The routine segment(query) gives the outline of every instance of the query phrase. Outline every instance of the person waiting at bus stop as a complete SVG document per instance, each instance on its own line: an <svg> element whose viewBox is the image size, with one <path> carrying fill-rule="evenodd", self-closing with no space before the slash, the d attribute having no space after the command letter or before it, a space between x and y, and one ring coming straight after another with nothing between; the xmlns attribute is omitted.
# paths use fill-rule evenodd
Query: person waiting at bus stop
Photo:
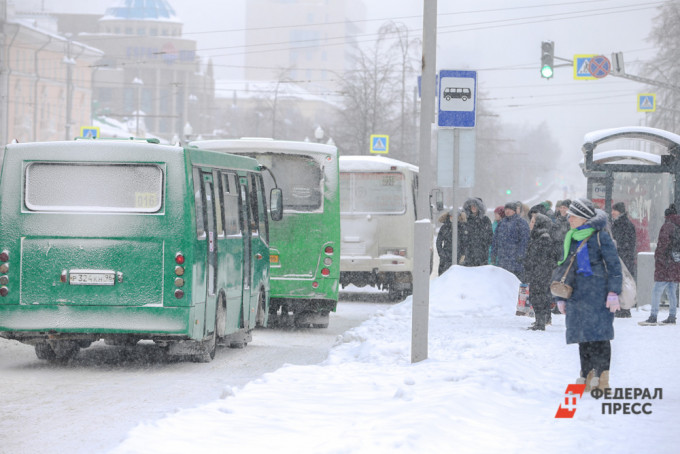
<svg viewBox="0 0 680 454"><path fill-rule="evenodd" d="M492 225L490 219L485 215L486 207L480 198L469 198L464 202L463 207L466 217L466 222L458 224L460 229L459 236L458 250L460 251L462 260L459 264L465 266L480 266L488 264L488 252L492 241L493 235Z"/></svg>
<svg viewBox="0 0 680 454"><path fill-rule="evenodd" d="M505 216L500 222L493 237L491 254L492 256L492 263L514 274L522 283L524 270L523 263L529 239L529 224L517 214L517 204L513 202L509 202L504 206Z"/></svg>
<svg viewBox="0 0 680 454"><path fill-rule="evenodd" d="M661 297L665 291L669 301L669 317L660 323L664 325L676 324L678 282L680 282L680 257L675 258L672 249L673 237L680 233L675 231L680 228L680 217L677 213L675 205L671 204L665 211L665 221L660 230L654 256L655 260L654 285L652 292L651 311L649 318L645 321L638 324L643 325L657 325L657 319Z"/></svg>
<svg viewBox="0 0 680 454"><path fill-rule="evenodd" d="M597 209L589 199L581 198L572 201L567 213L571 228L565 237L562 255L558 265L565 263L574 254L575 277L572 286L574 291L567 300L557 299L557 305L560 311L565 314L566 336L567 344L577 343L579 347L580 365L580 375L576 383L586 385L586 391L596 388L603 390L609 388L609 377L611 357L611 341L614 337L614 314L620 307L618 296L622 290L622 274L620 262L614 242L606 229L608 217L604 211Z"/></svg>
<svg viewBox="0 0 680 454"><path fill-rule="evenodd" d="M618 253L624 264L634 278L636 275L636 265L635 261L637 237L635 227L628 217L624 202L617 202L612 207L612 235L616 244ZM614 315L619 318L631 318L630 309L622 309Z"/></svg>

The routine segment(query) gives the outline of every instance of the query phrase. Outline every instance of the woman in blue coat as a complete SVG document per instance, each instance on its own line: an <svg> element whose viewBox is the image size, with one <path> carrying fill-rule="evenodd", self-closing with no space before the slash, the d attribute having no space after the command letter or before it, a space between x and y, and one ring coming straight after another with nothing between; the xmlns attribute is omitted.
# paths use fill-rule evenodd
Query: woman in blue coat
<svg viewBox="0 0 680 454"><path fill-rule="evenodd" d="M567 233L564 243L564 253L559 263L563 263L575 253L582 242L586 241L585 246L576 254L575 267L575 278L572 296L566 301L558 301L558 307L566 316L566 344L578 343L581 366L580 376L576 383L585 383L587 391L596 387L602 389L609 388L609 374L611 355L611 341L614 337L613 321L615 312L620 308L618 297L622 288L622 273L617 251L610 234L605 230L607 223L607 213L596 208L589 199L577 199L572 201L567 213L571 229Z"/></svg>

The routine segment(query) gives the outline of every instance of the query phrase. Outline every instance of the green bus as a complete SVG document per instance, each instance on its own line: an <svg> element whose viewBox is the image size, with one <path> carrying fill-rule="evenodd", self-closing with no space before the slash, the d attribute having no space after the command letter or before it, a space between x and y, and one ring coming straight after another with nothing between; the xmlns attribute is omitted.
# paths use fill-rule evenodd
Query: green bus
<svg viewBox="0 0 680 454"><path fill-rule="evenodd" d="M272 227L270 252L271 270L271 292L270 315L279 317L278 321L292 320L297 327L327 328L329 321L329 312L336 310L338 297L340 268L340 212L338 156L336 147L327 144L277 140L262 138L244 138L232 140L208 140L192 142L190 146L253 157L273 174L264 173L265 188L271 188L277 185L283 190L283 220Z"/></svg>
<svg viewBox="0 0 680 454"><path fill-rule="evenodd" d="M158 144L158 140L91 140L16 144L5 146L0 181L0 336L35 346L37 358L49 360L67 360L94 342L103 339L107 344L133 345L142 340L151 340L172 355L188 356L197 361L209 362L214 356L218 341L238 348L248 344L254 326L267 324L269 295L269 220L260 165L254 159L209 151ZM272 189L271 219L281 219L282 198L280 188Z"/></svg>

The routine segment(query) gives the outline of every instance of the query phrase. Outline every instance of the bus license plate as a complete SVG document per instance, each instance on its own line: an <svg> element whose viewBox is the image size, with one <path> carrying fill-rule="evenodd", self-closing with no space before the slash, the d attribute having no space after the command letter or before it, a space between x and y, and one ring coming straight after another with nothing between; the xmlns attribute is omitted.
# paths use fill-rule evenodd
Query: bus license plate
<svg viewBox="0 0 680 454"><path fill-rule="evenodd" d="M83 270L74 270L69 273L69 285L114 285L115 281L115 272L111 271Z"/></svg>

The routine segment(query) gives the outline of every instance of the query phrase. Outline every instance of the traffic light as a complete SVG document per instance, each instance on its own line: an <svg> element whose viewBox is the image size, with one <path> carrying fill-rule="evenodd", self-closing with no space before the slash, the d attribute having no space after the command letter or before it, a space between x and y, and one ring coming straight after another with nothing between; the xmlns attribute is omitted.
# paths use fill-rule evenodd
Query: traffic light
<svg viewBox="0 0 680 454"><path fill-rule="evenodd" d="M550 41L543 41L541 45L541 76L544 78L549 79L553 77L554 71L554 42Z"/></svg>

